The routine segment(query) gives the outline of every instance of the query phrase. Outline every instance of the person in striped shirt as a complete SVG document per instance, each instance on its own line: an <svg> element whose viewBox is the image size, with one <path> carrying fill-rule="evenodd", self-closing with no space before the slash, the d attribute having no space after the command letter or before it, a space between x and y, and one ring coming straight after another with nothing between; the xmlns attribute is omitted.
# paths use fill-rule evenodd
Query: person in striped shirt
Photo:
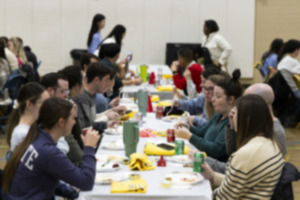
<svg viewBox="0 0 300 200"><path fill-rule="evenodd" d="M210 180L216 188L213 193L214 199L271 199L272 195L281 175L284 164L283 156L278 144L274 138L273 121L265 101L260 96L250 94L240 98L237 102L236 107L233 108L230 115L234 121L237 134L237 151L231 155L227 163L225 175L214 172L206 162L201 166L205 169L202 174L205 178Z"/></svg>

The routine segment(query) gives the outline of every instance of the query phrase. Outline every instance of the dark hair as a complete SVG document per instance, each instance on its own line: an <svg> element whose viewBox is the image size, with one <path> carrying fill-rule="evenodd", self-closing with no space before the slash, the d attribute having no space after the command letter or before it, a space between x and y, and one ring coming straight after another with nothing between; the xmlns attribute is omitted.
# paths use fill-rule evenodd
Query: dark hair
<svg viewBox="0 0 300 200"><path fill-rule="evenodd" d="M42 105L39 113L39 117L36 123L31 126L27 135L23 141L16 147L4 169L2 184L3 193L6 194L8 193L13 179L16 173L18 165L24 153L27 149L34 141L38 137L39 133L38 126L39 123L40 128L45 129L43 128L49 129L53 128L60 118L66 119L70 116L71 110L73 106L69 101L57 98L50 98L45 101Z"/></svg>
<svg viewBox="0 0 300 200"><path fill-rule="evenodd" d="M117 24L109 34L103 41L108 38L111 37L113 37L113 35L115 39L117 44L121 45L122 35L126 32L126 28L122 25L118 24L118 26Z"/></svg>
<svg viewBox="0 0 300 200"><path fill-rule="evenodd" d="M58 80L61 79L68 81L68 80L63 74L55 72L50 72L52 73L49 73L43 76L42 81L41 79L41 83L45 88L49 88L50 87L54 89L52 90L56 90L59 87Z"/></svg>
<svg viewBox="0 0 300 200"><path fill-rule="evenodd" d="M217 74L220 74L220 69L218 68L207 68L209 69L205 69L201 74L206 80L209 76Z"/></svg>
<svg viewBox="0 0 300 200"><path fill-rule="evenodd" d="M109 75L109 76L111 80L115 77L115 72L112 68L101 62L97 62L99 63L91 63L88 67L86 74L87 82L90 83L92 82L95 77L99 77L101 81L103 77Z"/></svg>
<svg viewBox="0 0 300 200"><path fill-rule="evenodd" d="M239 69L235 69L232 74L232 78L230 79L227 78L219 81L215 84L220 87L224 90L225 95L228 97L232 96L236 98L235 99L239 98L242 94L243 90L243 88L239 81L240 76L241 74Z"/></svg>
<svg viewBox="0 0 300 200"><path fill-rule="evenodd" d="M4 50L5 47L4 44L0 42L0 60L1 58L6 60L5 48Z"/></svg>
<svg viewBox="0 0 300 200"><path fill-rule="evenodd" d="M99 59L96 55L89 53L85 53L81 55L80 60L80 65L82 70L84 70L84 65L89 65L91 63L90 59L93 58L99 61Z"/></svg>
<svg viewBox="0 0 300 200"><path fill-rule="evenodd" d="M119 52L120 54L120 51L121 49L119 44L111 43L105 43L107 44L102 44L99 52L99 58L102 59L106 57L111 58L115 57Z"/></svg>
<svg viewBox="0 0 300 200"><path fill-rule="evenodd" d="M87 44L88 48L89 47L92 41L93 35L100 30L98 28L98 23L105 19L105 16L101 14L97 13L99 14L96 14L93 18L89 34Z"/></svg>
<svg viewBox="0 0 300 200"><path fill-rule="evenodd" d="M285 54L289 53L293 53L296 50L300 48L300 41L298 40L292 39L290 40L285 43L284 44L281 49L278 56L278 63L279 63Z"/></svg>
<svg viewBox="0 0 300 200"><path fill-rule="evenodd" d="M82 84L82 80L83 78L81 70L78 66L68 66L59 71L57 72L62 74L68 79L69 85L69 89L71 89L78 84L79 85L81 86Z"/></svg>
<svg viewBox="0 0 300 200"><path fill-rule="evenodd" d="M194 59L194 55L192 49L187 47L184 47L182 48L177 51L178 55L179 58L179 56L187 60L188 61L192 61Z"/></svg>
<svg viewBox="0 0 300 200"><path fill-rule="evenodd" d="M35 104L42 94L46 90L43 86L38 83L34 82L29 82L21 87L19 91L18 96L16 100L17 101L19 105L17 109L13 109L12 113L10 115L6 132L7 136L6 137L7 143L10 145L11 136L14 129L18 124L21 116L24 112L26 108L26 101L28 101L28 100L34 104Z"/></svg>
<svg viewBox="0 0 300 200"><path fill-rule="evenodd" d="M267 52L263 55L261 60L263 65L264 65L265 60L273 53L277 54L278 55L283 45L283 40L278 38L277 38L273 40L270 46L270 48L268 52Z"/></svg>
<svg viewBox="0 0 300 200"><path fill-rule="evenodd" d="M0 43L3 43L4 47L8 47L8 43L9 39L5 36L1 36L0 39Z"/></svg>
<svg viewBox="0 0 300 200"><path fill-rule="evenodd" d="M237 110L237 149L239 149L253 138L257 136L262 136L273 140L273 120L271 116L269 108L265 100L261 97L253 94L248 95L244 96L239 99L236 104Z"/></svg>
<svg viewBox="0 0 300 200"><path fill-rule="evenodd" d="M218 25L215 20L209 19L211 20L205 20L205 26L208 28L209 32L210 33L217 32L219 29Z"/></svg>

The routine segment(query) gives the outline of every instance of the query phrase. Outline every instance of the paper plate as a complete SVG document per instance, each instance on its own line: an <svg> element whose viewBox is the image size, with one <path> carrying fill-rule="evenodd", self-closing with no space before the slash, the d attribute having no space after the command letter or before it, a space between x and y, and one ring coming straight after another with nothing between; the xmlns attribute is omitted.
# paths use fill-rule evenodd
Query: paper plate
<svg viewBox="0 0 300 200"><path fill-rule="evenodd" d="M129 159L127 157L119 155L96 155L96 160L101 163L105 163L105 162L109 161L113 163L123 163L124 161L128 161Z"/></svg>
<svg viewBox="0 0 300 200"><path fill-rule="evenodd" d="M95 179L95 183L100 184L110 184L114 181L121 181L126 180L130 178L130 174L132 173L97 173Z"/></svg>
<svg viewBox="0 0 300 200"><path fill-rule="evenodd" d="M96 167L96 171L99 172L109 172L116 171L120 169L120 164L116 163L106 162L102 163L104 162L97 162Z"/></svg>
<svg viewBox="0 0 300 200"><path fill-rule="evenodd" d="M193 163L193 161L187 157L189 156L187 155L177 155L170 157L169 160L176 163L185 164Z"/></svg>
<svg viewBox="0 0 300 200"><path fill-rule="evenodd" d="M122 140L114 140L116 141L112 141L104 143L102 147L105 149L112 150L124 150L125 148Z"/></svg>
<svg viewBox="0 0 300 200"><path fill-rule="evenodd" d="M200 182L204 179L202 175L198 173L190 172L174 172L171 174L169 174L165 176L164 181L168 181L172 182L172 184L176 186L177 185L181 186L182 185L192 185L196 184Z"/></svg>
<svg viewBox="0 0 300 200"><path fill-rule="evenodd" d="M169 115L171 116L166 116L162 118L164 121L178 121L179 120L181 116L175 116Z"/></svg>
<svg viewBox="0 0 300 200"><path fill-rule="evenodd" d="M123 131L122 129L121 131L122 127L119 128L109 128L104 130L104 133L110 135L121 135Z"/></svg>

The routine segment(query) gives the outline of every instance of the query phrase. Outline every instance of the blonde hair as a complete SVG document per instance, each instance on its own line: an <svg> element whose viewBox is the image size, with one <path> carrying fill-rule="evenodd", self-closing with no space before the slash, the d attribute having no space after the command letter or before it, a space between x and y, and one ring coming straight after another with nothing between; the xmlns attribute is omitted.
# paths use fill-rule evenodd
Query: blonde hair
<svg viewBox="0 0 300 200"><path fill-rule="evenodd" d="M14 37L10 38L11 43L12 41L13 47L13 52L15 55L15 56L19 58L22 64L27 64L28 61L27 60L24 49L23 44L23 42L21 38L17 37Z"/></svg>

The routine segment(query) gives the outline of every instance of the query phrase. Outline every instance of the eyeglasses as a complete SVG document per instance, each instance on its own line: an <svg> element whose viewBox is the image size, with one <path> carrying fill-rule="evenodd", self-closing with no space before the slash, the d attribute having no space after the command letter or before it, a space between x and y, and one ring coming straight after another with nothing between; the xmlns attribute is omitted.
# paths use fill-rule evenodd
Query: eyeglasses
<svg viewBox="0 0 300 200"><path fill-rule="evenodd" d="M203 89L203 91L209 92L213 92L214 88L215 87L202 87Z"/></svg>

